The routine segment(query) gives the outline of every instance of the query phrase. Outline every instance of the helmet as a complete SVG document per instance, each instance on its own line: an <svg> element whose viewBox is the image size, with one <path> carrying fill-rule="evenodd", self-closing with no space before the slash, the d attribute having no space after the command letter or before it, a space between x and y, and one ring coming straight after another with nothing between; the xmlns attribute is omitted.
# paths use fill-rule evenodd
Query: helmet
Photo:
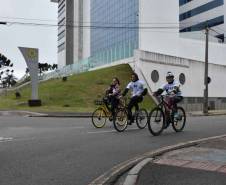
<svg viewBox="0 0 226 185"><path fill-rule="evenodd" d="M172 72L167 72L166 77L167 78L171 77L174 78L174 76Z"/></svg>

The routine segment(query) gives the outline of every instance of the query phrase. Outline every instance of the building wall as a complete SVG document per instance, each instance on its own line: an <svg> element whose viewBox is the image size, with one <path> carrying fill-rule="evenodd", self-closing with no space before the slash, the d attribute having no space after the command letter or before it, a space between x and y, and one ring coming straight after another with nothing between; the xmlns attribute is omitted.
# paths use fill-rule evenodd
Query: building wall
<svg viewBox="0 0 226 185"><path fill-rule="evenodd" d="M90 55L90 0L83 0L83 49L82 53L83 51L82 58L85 59L83 58L88 58Z"/></svg>
<svg viewBox="0 0 226 185"><path fill-rule="evenodd" d="M144 0L140 0L140 4L139 23L155 23L157 19L158 24L152 24L144 26L147 29L140 29L139 34L139 49L141 50L153 52L160 53L173 56L177 56L182 58L186 58L199 61L204 62L205 58L205 42L200 40L188 39L180 38L178 29L179 21L179 11L178 0L171 0L167 6L162 7L162 11L158 11L162 5L166 1L162 0L152 0L148 1ZM226 65L226 60L225 62L226 54L226 46L225 44L209 42L209 62L215 64ZM166 27L164 28L155 29L161 26ZM165 24L167 23L173 23L171 24ZM168 29L169 26L172 29Z"/></svg>
<svg viewBox="0 0 226 185"><path fill-rule="evenodd" d="M179 51L178 45L179 43L179 11L178 0L172 0L168 1L160 0L140 0L139 9L139 24L143 27L139 31L139 50L151 51L159 53L164 53L177 56ZM165 6L162 5L165 4Z"/></svg>
<svg viewBox="0 0 226 185"><path fill-rule="evenodd" d="M138 72L140 71L149 87L152 92L156 91L161 86L166 83L165 76L168 71L173 72L176 80L182 83L181 86L182 93L185 98L184 105L187 106L186 110L201 110L202 106L204 86L204 63L197 61L176 57L164 55L156 53L149 52L137 50L135 52L135 68ZM226 86L222 85L221 80L226 78L226 66L211 64L209 66L209 76L211 77L211 81L209 85L209 103L212 109L219 109L226 108ZM159 78L157 78L153 71L157 71ZM182 75L180 74L184 74L185 78L183 83Z"/></svg>
<svg viewBox="0 0 226 185"><path fill-rule="evenodd" d="M74 1L66 1L66 53L66 65L68 65L73 64L74 60L74 55L78 54L76 53L74 53L74 48L75 46L73 41L74 39L74 12L75 14L74 7Z"/></svg>
<svg viewBox="0 0 226 185"><path fill-rule="evenodd" d="M65 27L66 21L66 1L64 0L60 0L58 3L58 66L61 67L65 66L66 64L66 51L65 53L66 45L66 25Z"/></svg>

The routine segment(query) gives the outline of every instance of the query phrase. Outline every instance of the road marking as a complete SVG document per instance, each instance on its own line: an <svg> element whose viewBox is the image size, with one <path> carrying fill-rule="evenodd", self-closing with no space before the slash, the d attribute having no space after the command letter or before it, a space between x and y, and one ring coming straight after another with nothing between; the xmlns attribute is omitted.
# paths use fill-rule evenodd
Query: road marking
<svg viewBox="0 0 226 185"><path fill-rule="evenodd" d="M11 137L8 138L4 137L0 137L0 142L4 142L11 141L14 139Z"/></svg>
<svg viewBox="0 0 226 185"><path fill-rule="evenodd" d="M68 128L77 129L84 129L86 127L78 126L73 126L75 127L70 127Z"/></svg>
<svg viewBox="0 0 226 185"><path fill-rule="evenodd" d="M86 133L90 134L96 134L109 133L118 132L115 130L111 130L109 131L99 131L89 132ZM138 130L138 128L133 128L129 129L124 130L126 131L133 130Z"/></svg>

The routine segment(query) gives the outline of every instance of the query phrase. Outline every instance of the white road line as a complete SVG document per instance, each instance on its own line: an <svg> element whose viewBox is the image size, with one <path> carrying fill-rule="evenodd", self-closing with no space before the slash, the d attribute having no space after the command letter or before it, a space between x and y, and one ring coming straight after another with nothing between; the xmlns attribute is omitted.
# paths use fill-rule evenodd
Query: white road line
<svg viewBox="0 0 226 185"><path fill-rule="evenodd" d="M0 137L0 142L4 142L11 141L14 139L11 137L8 138L4 137Z"/></svg>
<svg viewBox="0 0 226 185"><path fill-rule="evenodd" d="M118 132L115 130L111 130L109 131L101 131L89 132L86 133L90 134L96 134L109 133ZM126 129L125 132L131 130L138 130L138 128L133 128L129 129Z"/></svg>
<svg viewBox="0 0 226 185"><path fill-rule="evenodd" d="M83 129L87 127L77 126L73 126L75 127L70 127L68 128L77 129Z"/></svg>

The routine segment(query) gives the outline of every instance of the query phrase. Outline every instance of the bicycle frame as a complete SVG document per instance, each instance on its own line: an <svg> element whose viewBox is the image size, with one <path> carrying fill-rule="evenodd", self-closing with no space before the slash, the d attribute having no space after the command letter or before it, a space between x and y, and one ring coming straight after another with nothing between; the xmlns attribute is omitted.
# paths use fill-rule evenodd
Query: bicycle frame
<svg viewBox="0 0 226 185"><path fill-rule="evenodd" d="M162 95L160 95L160 99L161 97L160 103L156 106L159 107L162 109L164 107L165 112L167 110L171 111L169 110L173 110L172 109L171 105L167 103L164 99L164 96Z"/></svg>

